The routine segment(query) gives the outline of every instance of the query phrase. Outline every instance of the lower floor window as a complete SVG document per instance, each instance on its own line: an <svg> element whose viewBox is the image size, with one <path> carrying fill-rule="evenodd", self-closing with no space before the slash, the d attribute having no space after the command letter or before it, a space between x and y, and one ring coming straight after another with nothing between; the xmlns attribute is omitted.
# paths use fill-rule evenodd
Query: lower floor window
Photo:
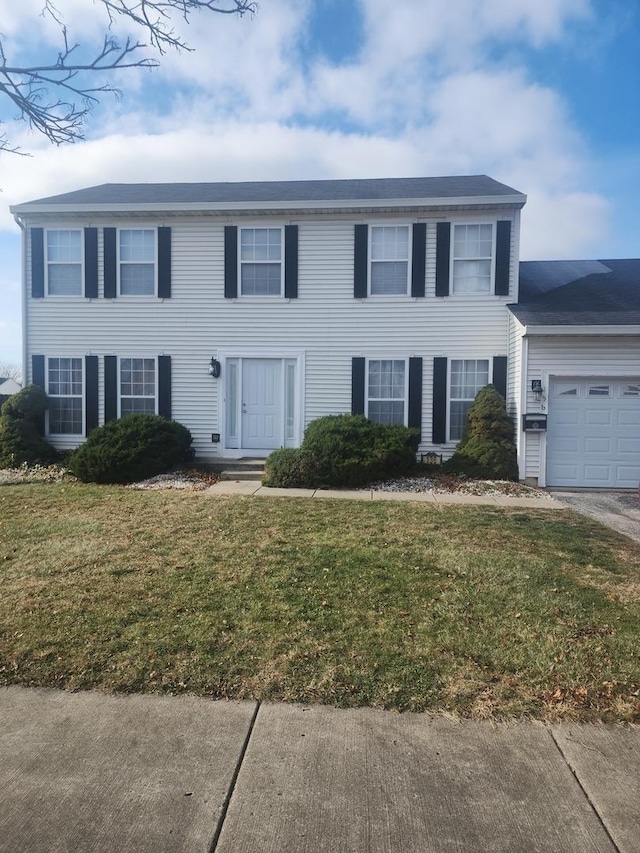
<svg viewBox="0 0 640 853"><path fill-rule="evenodd" d="M63 434L82 435L83 431L82 398L82 391L83 379L81 358L48 358L48 377L47 388L49 400L49 407L48 430L49 434Z"/></svg>
<svg viewBox="0 0 640 853"><path fill-rule="evenodd" d="M154 358L122 358L120 362L120 410L121 416L136 413L145 413L156 414L156 366Z"/></svg>
<svg viewBox="0 0 640 853"><path fill-rule="evenodd" d="M468 412L478 392L489 383L489 359L473 360L454 360L451 363L450 390L450 440L459 441L462 436Z"/></svg>
<svg viewBox="0 0 640 853"><path fill-rule="evenodd" d="M404 359L381 359L368 361L367 406L367 415L369 419L377 423L389 425L406 423L406 363Z"/></svg>

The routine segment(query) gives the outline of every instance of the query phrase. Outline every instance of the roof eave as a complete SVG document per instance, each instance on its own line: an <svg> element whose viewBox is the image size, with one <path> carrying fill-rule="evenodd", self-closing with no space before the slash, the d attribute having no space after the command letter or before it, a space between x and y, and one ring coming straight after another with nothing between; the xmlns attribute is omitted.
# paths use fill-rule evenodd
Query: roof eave
<svg viewBox="0 0 640 853"><path fill-rule="evenodd" d="M353 199L246 202L207 202L74 204L70 203L60 204L26 203L10 206L11 212L19 216L56 213L82 213L199 212L240 213L249 211L282 213L289 211L295 212L304 211L364 211L393 208L418 209L439 209L469 207L499 207L522 208L526 202L526 196L519 193L514 195L429 198L387 199Z"/></svg>
<svg viewBox="0 0 640 853"><path fill-rule="evenodd" d="M636 324L552 324L533 324L520 322L523 327L525 336L554 336L559 335L568 336L591 335L623 335L627 336L640 335L640 325Z"/></svg>

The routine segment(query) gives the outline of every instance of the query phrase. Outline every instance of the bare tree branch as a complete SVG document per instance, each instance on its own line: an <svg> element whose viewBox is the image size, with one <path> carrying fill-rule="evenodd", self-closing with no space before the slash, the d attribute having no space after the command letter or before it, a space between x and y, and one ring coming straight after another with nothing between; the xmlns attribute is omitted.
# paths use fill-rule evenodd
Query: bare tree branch
<svg viewBox="0 0 640 853"><path fill-rule="evenodd" d="M149 46L162 55L168 48L191 50L172 27L171 20L177 15L189 24L192 13L201 11L240 16L257 12L256 0L97 0L105 6L111 31L121 18L127 18L145 31L149 44L127 38L122 46L111 33L104 36L102 46L88 63L80 61L77 54L79 44L70 42L67 28L53 0L45 0L41 15L48 15L60 26L62 46L54 61L30 66L8 63L5 51L5 40L0 34L0 95L9 99L17 109L16 119L27 123L30 128L43 135L56 145L83 140L87 116L102 94L110 93L120 98L121 92L108 82L90 86L88 78L114 70L158 67L158 59L139 54ZM19 147L12 145L3 132L0 136L0 152L24 154Z"/></svg>

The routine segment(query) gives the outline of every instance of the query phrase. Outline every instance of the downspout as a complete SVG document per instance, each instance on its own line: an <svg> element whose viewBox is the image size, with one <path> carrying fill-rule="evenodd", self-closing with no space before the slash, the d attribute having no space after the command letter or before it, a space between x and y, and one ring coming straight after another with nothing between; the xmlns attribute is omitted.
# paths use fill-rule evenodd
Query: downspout
<svg viewBox="0 0 640 853"><path fill-rule="evenodd" d="M18 214L14 214L14 218L21 230L22 254L21 295L22 315L22 365L23 385L26 385L31 378L28 368L27 315L28 308L27 289L27 230L26 225L22 219Z"/></svg>
<svg viewBox="0 0 640 853"><path fill-rule="evenodd" d="M518 466L522 480L526 479L526 443L527 435L523 428L523 421L522 416L526 413L527 403L528 350L528 339L526 326L522 337L521 354L522 359L521 368L520 411L520 416L518 426Z"/></svg>

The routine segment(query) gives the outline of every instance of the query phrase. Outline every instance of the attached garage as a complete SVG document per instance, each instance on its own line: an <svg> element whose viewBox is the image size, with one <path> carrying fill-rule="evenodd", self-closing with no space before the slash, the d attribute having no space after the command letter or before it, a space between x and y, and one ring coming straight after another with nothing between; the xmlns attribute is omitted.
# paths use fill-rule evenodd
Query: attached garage
<svg viewBox="0 0 640 853"><path fill-rule="evenodd" d="M607 377L552 379L549 385L548 426L546 450L546 483L550 486L620 488L636 488L640 482L640 377L625 379Z"/></svg>

